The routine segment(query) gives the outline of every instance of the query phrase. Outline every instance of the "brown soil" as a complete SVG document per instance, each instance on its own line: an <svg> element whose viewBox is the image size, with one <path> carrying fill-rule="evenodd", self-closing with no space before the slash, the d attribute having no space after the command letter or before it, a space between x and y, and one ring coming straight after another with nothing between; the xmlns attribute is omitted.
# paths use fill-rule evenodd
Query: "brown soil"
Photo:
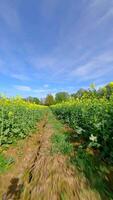
<svg viewBox="0 0 113 200"><path fill-rule="evenodd" d="M96 191L91 190L88 182L85 178L80 176L78 171L73 168L67 161L67 159L64 155L57 154L51 155L51 144L50 139L53 132L51 125L47 122L47 118L40 123L39 128L39 133L32 136L28 142L23 149L24 149L24 153L23 157L19 159L14 167L14 171L10 172L2 177L1 178L2 188L3 200L99 200L101 199L99 195ZM35 139L35 146L33 144ZM2 180L5 179L6 181Z"/></svg>
<svg viewBox="0 0 113 200"><path fill-rule="evenodd" d="M23 140L18 141L18 142L15 147L13 145L8 148L8 149L3 151L3 152L6 156L7 157L11 156L10 157L14 158L14 163L6 173L0 174L0 200L2 199L3 194L5 194L8 188L11 184L13 184L16 190L16 185L19 179L19 177L21 177L25 170L28 165L28 164L34 155L36 151L37 147L38 145L39 147L39 143L41 135L40 131L40 127L42 127L45 122L45 120L44 120L38 124L37 127L37 133L35 133Z"/></svg>

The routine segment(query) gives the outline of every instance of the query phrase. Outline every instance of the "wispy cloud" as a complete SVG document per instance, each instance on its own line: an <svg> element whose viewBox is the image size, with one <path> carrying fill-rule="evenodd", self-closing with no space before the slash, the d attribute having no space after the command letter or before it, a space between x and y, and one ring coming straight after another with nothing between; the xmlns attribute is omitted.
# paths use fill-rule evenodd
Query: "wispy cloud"
<svg viewBox="0 0 113 200"><path fill-rule="evenodd" d="M96 1L91 0L89 6L90 4L90 7L94 8L94 7L98 8L96 7L101 7L102 10L102 5L106 5L104 4L108 3L108 0L94 0Z"/></svg>
<svg viewBox="0 0 113 200"><path fill-rule="evenodd" d="M14 1L12 1L12 2L8 0L3 0L5 1L1 1L0 4L0 15L2 19L3 19L7 26L8 25L13 31L17 31L21 29L21 25L19 15L17 11L16 6L14 3Z"/></svg>
<svg viewBox="0 0 113 200"><path fill-rule="evenodd" d="M13 88L15 93L18 92L24 94L41 95L43 96L48 93L54 93L59 90L64 90L73 91L76 85L82 87L87 85L91 82L98 82L98 84L105 83L112 78L113 68L113 30L112 26L113 18L113 0L95 0L65 1L54 0L28 1L5 0L1 1L0 12L0 24L2 28L0 30L0 74L1 76L0 85L7 85L7 87L15 85ZM74 88L69 88L70 84Z"/></svg>
<svg viewBox="0 0 113 200"><path fill-rule="evenodd" d="M49 55L43 56L45 55L41 56L41 54L39 58L39 56L34 56L29 59L29 60L33 67L35 67L37 69L41 69L54 67L56 62L56 60L53 56Z"/></svg>
<svg viewBox="0 0 113 200"><path fill-rule="evenodd" d="M54 88L52 89L50 89L46 87L38 88L34 88L29 86L23 85L14 85L13 88L14 88L19 91L16 93L21 94L21 91L23 95L23 92L28 92L29 93L30 91L30 94L34 95L32 96L37 96L41 97L42 96L43 97L47 95L48 94L57 92L58 90Z"/></svg>
<svg viewBox="0 0 113 200"><path fill-rule="evenodd" d="M48 88L50 86L48 84L44 84L44 88Z"/></svg>
<svg viewBox="0 0 113 200"><path fill-rule="evenodd" d="M20 91L23 91L28 92L32 90L31 87L22 85L15 85L14 88Z"/></svg>
<svg viewBox="0 0 113 200"><path fill-rule="evenodd" d="M113 56L112 52L106 52L108 53L104 53L92 58L88 62L83 65L76 68L71 72L71 77L78 77L80 81L83 80L92 80L96 79L95 80L99 78L104 77L109 74L112 73L113 69L113 59L112 54Z"/></svg>
<svg viewBox="0 0 113 200"><path fill-rule="evenodd" d="M99 19L98 24L99 24L105 21L111 19L109 18L113 18L113 4L112 7L107 10L105 14L103 14L103 16Z"/></svg>
<svg viewBox="0 0 113 200"><path fill-rule="evenodd" d="M11 77L21 81L29 81L30 79L31 78L26 75L22 74L11 74Z"/></svg>
<svg viewBox="0 0 113 200"><path fill-rule="evenodd" d="M39 93L48 94L54 92L56 92L58 90L54 88L55 89L48 89L44 88L46 89L42 89L38 88L40 89L32 89L32 92L39 94Z"/></svg>

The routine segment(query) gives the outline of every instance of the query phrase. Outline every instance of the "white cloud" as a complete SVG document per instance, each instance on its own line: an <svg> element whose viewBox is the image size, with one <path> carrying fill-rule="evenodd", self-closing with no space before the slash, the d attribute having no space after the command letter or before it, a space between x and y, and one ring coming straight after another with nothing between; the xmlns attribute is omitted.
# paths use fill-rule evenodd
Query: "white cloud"
<svg viewBox="0 0 113 200"><path fill-rule="evenodd" d="M48 68L53 67L55 66L56 60L53 56L49 55L45 56L43 56L37 57L37 56L30 58L30 62L33 66L34 67L37 69L44 69Z"/></svg>
<svg viewBox="0 0 113 200"><path fill-rule="evenodd" d="M98 24L99 24L111 18L113 18L113 7L111 7L111 8L107 10L105 14L99 19Z"/></svg>
<svg viewBox="0 0 113 200"><path fill-rule="evenodd" d="M45 89L33 89L35 90L31 90L35 93L44 93L48 91Z"/></svg>
<svg viewBox="0 0 113 200"><path fill-rule="evenodd" d="M27 86L19 85L15 85L14 88L21 91L25 91L28 92L32 90L31 87Z"/></svg>
<svg viewBox="0 0 113 200"><path fill-rule="evenodd" d="M46 89L33 89L32 92L37 93L45 93L48 94L46 93L56 92L58 90L56 89L48 89L44 88Z"/></svg>
<svg viewBox="0 0 113 200"><path fill-rule="evenodd" d="M44 84L44 88L48 88L50 86L48 84Z"/></svg>
<svg viewBox="0 0 113 200"><path fill-rule="evenodd" d="M11 77L21 81L29 81L31 79L29 77L23 74L11 74Z"/></svg>
<svg viewBox="0 0 113 200"><path fill-rule="evenodd" d="M103 77L104 77L109 74L112 73L113 69L113 56L112 52L108 52L104 53L94 57L91 59L85 64L80 66L73 70L72 71L70 74L72 78L77 77L80 81L83 80L92 80L97 79Z"/></svg>
<svg viewBox="0 0 113 200"><path fill-rule="evenodd" d="M97 7L98 5L98 7L103 5L107 3L109 1L107 0L91 0L90 8L91 7Z"/></svg>

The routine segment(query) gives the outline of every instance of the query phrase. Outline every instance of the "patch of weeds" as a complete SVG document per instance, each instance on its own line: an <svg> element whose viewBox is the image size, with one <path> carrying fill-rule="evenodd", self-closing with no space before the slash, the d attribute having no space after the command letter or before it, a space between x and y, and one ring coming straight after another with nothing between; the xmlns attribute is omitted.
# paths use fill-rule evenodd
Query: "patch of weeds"
<svg viewBox="0 0 113 200"><path fill-rule="evenodd" d="M60 196L60 200L68 200L70 198L68 198L66 193L64 192L62 192Z"/></svg>
<svg viewBox="0 0 113 200"><path fill-rule="evenodd" d="M52 153L57 153L68 154L68 155L73 151L73 147L72 144L70 144L68 140L68 136L66 133L65 135L64 128L63 124L58 121L54 116L52 113L50 113L48 119L48 121L52 126L54 132L51 138L52 144Z"/></svg>
<svg viewBox="0 0 113 200"><path fill-rule="evenodd" d="M52 124L53 129L57 130L55 131L60 131L60 133L63 128L63 125L60 123L56 121L55 120L53 126Z"/></svg>
<svg viewBox="0 0 113 200"><path fill-rule="evenodd" d="M73 151L73 147L72 144L70 144L67 140L67 136L66 135L61 133L62 134L56 133L58 134L54 134L51 139L52 141L52 152L56 153L69 154Z"/></svg>
<svg viewBox="0 0 113 200"><path fill-rule="evenodd" d="M103 199L113 200L113 193L112 186L110 186L108 178L109 170L107 166L99 160L99 158L89 154L83 149L80 148L76 153L76 157L75 155L74 158L71 158L71 162L78 167L78 168L85 176L88 180L90 184L90 186L94 189L95 189L99 192Z"/></svg>
<svg viewBox="0 0 113 200"><path fill-rule="evenodd" d="M10 145L9 144L5 144L3 145L2 146L2 150L7 150L8 149Z"/></svg>
<svg viewBox="0 0 113 200"><path fill-rule="evenodd" d="M0 157L0 173L2 173L6 171L7 169L8 171L8 169L11 165L12 164L14 163L14 159L12 157L6 158L1 152Z"/></svg>
<svg viewBox="0 0 113 200"><path fill-rule="evenodd" d="M61 122L57 120L54 115L50 112L48 116L48 121L51 125L52 124L53 129L60 130L60 132L63 127L63 124L61 123L59 123Z"/></svg>

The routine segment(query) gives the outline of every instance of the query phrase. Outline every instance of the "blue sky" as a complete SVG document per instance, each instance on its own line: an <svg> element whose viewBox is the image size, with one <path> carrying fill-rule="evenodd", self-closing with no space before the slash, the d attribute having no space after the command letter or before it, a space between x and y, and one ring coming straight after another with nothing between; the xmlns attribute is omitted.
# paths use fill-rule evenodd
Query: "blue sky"
<svg viewBox="0 0 113 200"><path fill-rule="evenodd" d="M43 97L49 93L53 94L59 91L64 91L73 92L80 88L87 88L91 83L95 83L99 87L113 80L113 0L36 0L0 0L0 92L10 95L34 96Z"/></svg>

